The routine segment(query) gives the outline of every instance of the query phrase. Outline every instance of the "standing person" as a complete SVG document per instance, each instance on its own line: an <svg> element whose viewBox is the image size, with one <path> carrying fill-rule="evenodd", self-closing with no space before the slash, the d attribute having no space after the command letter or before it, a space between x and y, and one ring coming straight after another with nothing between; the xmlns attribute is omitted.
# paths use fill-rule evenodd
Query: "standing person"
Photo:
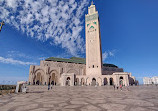
<svg viewBox="0 0 158 111"><path fill-rule="evenodd" d="M48 84L48 91L50 88L50 81Z"/></svg>
<svg viewBox="0 0 158 111"><path fill-rule="evenodd" d="M53 83L51 83L51 90L53 86Z"/></svg>
<svg viewBox="0 0 158 111"><path fill-rule="evenodd" d="M120 83L120 88L122 92L122 85Z"/></svg>
<svg viewBox="0 0 158 111"><path fill-rule="evenodd" d="M119 87L117 83L117 91Z"/></svg>
<svg viewBox="0 0 158 111"><path fill-rule="evenodd" d="M115 91L115 85L113 85L114 89Z"/></svg>

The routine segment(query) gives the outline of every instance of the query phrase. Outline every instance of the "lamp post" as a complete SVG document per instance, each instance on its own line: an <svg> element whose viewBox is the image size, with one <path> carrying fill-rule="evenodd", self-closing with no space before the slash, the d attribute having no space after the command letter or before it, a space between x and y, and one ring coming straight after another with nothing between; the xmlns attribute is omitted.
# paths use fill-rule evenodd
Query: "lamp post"
<svg viewBox="0 0 158 111"><path fill-rule="evenodd" d="M1 32L3 24L4 25L5 25L3 20L1 23L0 21L0 26L1 24L0 28L0 32Z"/></svg>

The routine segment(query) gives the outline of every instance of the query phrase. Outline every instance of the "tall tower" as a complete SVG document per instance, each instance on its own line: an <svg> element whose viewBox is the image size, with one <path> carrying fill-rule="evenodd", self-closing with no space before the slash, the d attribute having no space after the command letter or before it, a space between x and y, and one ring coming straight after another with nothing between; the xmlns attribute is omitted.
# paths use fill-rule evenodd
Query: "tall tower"
<svg viewBox="0 0 158 111"><path fill-rule="evenodd" d="M85 15L86 22L85 20L86 37L86 75L97 76L102 75L102 53L101 44L100 27L98 11L96 11L96 8L94 4L93 6L93 1L90 7L88 7L88 13L89 14Z"/></svg>

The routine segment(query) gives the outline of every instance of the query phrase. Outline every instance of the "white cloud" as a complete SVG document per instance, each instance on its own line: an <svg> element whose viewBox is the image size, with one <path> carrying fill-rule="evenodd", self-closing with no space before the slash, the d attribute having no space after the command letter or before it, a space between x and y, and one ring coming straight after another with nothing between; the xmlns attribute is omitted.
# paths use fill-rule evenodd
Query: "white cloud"
<svg viewBox="0 0 158 111"><path fill-rule="evenodd" d="M114 51L109 51L109 56L114 56Z"/></svg>
<svg viewBox="0 0 158 111"><path fill-rule="evenodd" d="M29 59L35 59L31 56L27 55L24 53L17 51L11 50L13 51L9 51L8 50L7 55L6 57L11 58L16 58Z"/></svg>
<svg viewBox="0 0 158 111"><path fill-rule="evenodd" d="M105 51L102 55L103 62L104 61L107 59L108 55L109 54Z"/></svg>
<svg viewBox="0 0 158 111"><path fill-rule="evenodd" d="M44 60L49 57L40 57L37 59L42 60Z"/></svg>
<svg viewBox="0 0 158 111"><path fill-rule="evenodd" d="M102 54L102 58L104 62L108 57L110 57L115 56L116 50L111 50L113 51L106 51Z"/></svg>
<svg viewBox="0 0 158 111"><path fill-rule="evenodd" d="M80 33L83 29L83 20L81 20L84 14L85 9L86 9L88 4L88 0L81 0L77 2L74 0L37 0L39 1L31 0L7 0L3 1L4 0L0 1L0 19L5 21L6 23L11 25L15 27L16 29L21 31L29 36L36 38L43 41L50 40L51 42L49 43L54 43L54 45L59 45L63 48L67 49L74 56L81 52L83 53L85 48L84 41L83 37L81 37Z"/></svg>
<svg viewBox="0 0 158 111"><path fill-rule="evenodd" d="M11 58L8 58L0 57L0 62L10 64L15 64L26 65L35 64L37 63L28 62L24 62L19 60L15 60Z"/></svg>
<svg viewBox="0 0 158 111"><path fill-rule="evenodd" d="M27 81L28 79L28 77L14 77L8 76L10 77L1 77L0 82L0 86L2 84L3 85L7 84L8 85L16 85L17 83L17 81Z"/></svg>

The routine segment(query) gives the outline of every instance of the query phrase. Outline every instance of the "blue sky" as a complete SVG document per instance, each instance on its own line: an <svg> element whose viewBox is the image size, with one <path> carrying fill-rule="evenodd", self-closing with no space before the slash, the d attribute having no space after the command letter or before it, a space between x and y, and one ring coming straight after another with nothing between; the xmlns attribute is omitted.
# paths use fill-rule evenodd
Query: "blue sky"
<svg viewBox="0 0 158 111"><path fill-rule="evenodd" d="M0 34L0 83L6 84L12 84L19 80L27 80L29 75L29 65L34 64L39 65L41 60L51 56L55 57L59 57L68 58L74 56L85 57L85 38L84 15L87 14L88 7L90 4L90 0L37 0L26 0L28 1L20 0L0 0L0 21L4 20L5 24ZM135 76L142 84L142 78L145 76L150 77L154 76L158 76L158 69L157 71L158 63L158 43L157 45L158 37L158 0L96 0L94 2L99 13L100 21L102 45L103 59L105 63L111 63L123 68L125 72L131 72L133 76Z"/></svg>

